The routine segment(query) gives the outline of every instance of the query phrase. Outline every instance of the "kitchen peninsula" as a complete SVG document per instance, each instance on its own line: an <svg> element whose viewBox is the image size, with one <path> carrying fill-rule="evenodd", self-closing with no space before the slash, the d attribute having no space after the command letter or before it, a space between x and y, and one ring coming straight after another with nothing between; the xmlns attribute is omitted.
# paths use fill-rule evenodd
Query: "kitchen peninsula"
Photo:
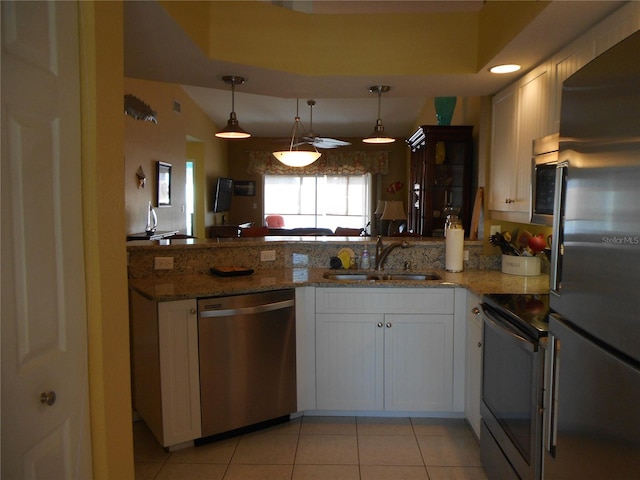
<svg viewBox="0 0 640 480"><path fill-rule="evenodd" d="M336 256L341 249L348 248L360 256L364 248L375 252L375 237L274 237L163 240L159 241L131 241L127 243L129 286L146 296L161 301L253 292L275 289L309 286L373 286L374 282L348 281L337 282L323 277L329 270L330 258ZM437 273L442 279L432 281L410 280L375 282L375 287L428 287L451 286L467 288L480 295L487 293L548 293L548 275L527 277L503 274L500 270L500 255L483 255L482 241L465 241L465 249L469 254L469 260L464 260L464 272L452 273L444 271L444 242L442 238L382 238L385 245L400 240L407 241L409 248L396 250L389 257L384 271L403 271L407 261L411 272ZM255 271L250 276L221 278L210 274L210 268L241 266ZM170 259L171 268L155 267L157 259Z"/></svg>
<svg viewBox="0 0 640 480"><path fill-rule="evenodd" d="M476 380L471 381L468 365L468 301L475 302L483 293L548 293L548 275L524 277L500 273L500 255L482 255L482 241L465 241L469 258L462 273L445 272L443 238L383 238L385 247L404 239L410 246L391 250L383 273L371 270L329 269L329 260L345 248L360 256L365 248L374 253L376 239L364 237L258 237L233 239L136 241L128 242L134 406L161 444L174 450L203 437L201 426L201 375L198 350L199 304L204 299L293 289L295 293L295 361L297 400L295 415L348 414L433 416L474 417L465 407ZM235 267L255 270L251 275L222 277L211 274L211 267ZM475 391L470 404L479 406L479 391ZM359 274L353 281L337 273ZM436 274L436 280L417 275ZM387 277L391 272L405 276Z"/></svg>

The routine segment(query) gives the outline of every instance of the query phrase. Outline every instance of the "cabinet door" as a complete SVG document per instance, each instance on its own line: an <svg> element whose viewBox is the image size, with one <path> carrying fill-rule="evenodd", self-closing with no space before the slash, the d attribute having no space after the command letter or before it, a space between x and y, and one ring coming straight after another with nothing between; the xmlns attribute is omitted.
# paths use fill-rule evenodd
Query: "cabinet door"
<svg viewBox="0 0 640 480"><path fill-rule="evenodd" d="M531 196L530 197L532 145L533 140L550 133L549 111L550 85L549 63L545 63L528 74L521 80L496 95L493 100L493 120L490 193L489 209L494 212L491 218L529 224L530 218Z"/></svg>
<svg viewBox="0 0 640 480"><path fill-rule="evenodd" d="M515 194L515 184L514 179L516 155L517 102L516 101L517 91L514 85L502 91L493 98L492 107L492 147L490 172L489 209L493 211L509 211L511 203Z"/></svg>
<svg viewBox="0 0 640 480"><path fill-rule="evenodd" d="M481 418L480 413L482 373L482 324L479 307L480 303L480 299L475 295L468 293L466 330L467 334L466 350L465 387L465 416L478 438L480 437L480 422Z"/></svg>
<svg viewBox="0 0 640 480"><path fill-rule="evenodd" d="M316 359L317 408L321 410L383 410L383 357L384 317L380 314L337 314L316 314Z"/></svg>
<svg viewBox="0 0 640 480"><path fill-rule="evenodd" d="M515 189L513 200L510 205L511 220L529 224L531 211L531 182L532 178L531 165L533 140L551 133L549 127L550 74L547 63L540 66L523 78L518 87L518 114L517 151L515 171Z"/></svg>
<svg viewBox="0 0 640 480"><path fill-rule="evenodd" d="M195 298L181 301L163 302L158 303L158 335L161 387L163 435L163 446L171 446L201 437L201 423L198 348L197 307Z"/></svg>
<svg viewBox="0 0 640 480"><path fill-rule="evenodd" d="M385 410L404 411L451 411L453 403L453 315L393 314L385 314L384 369L385 392L384 403Z"/></svg>

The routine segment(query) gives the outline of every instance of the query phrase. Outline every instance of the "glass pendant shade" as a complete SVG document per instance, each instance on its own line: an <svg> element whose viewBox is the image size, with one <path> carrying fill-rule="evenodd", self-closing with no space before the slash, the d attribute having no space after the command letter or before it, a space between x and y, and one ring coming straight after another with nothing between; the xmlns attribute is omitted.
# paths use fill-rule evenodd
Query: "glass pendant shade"
<svg viewBox="0 0 640 480"><path fill-rule="evenodd" d="M296 108L296 113L289 150L285 150L272 152L275 158L286 166L295 167L304 167L311 164L320 158L321 154L312 144L312 149L301 149L300 147L306 143L300 140L300 118L298 114L298 101L297 99Z"/></svg>
<svg viewBox="0 0 640 480"><path fill-rule="evenodd" d="M304 167L309 165L316 161L322 154L316 151L293 150L288 151L281 151L273 152L274 157L285 165L292 167Z"/></svg>
<svg viewBox="0 0 640 480"><path fill-rule="evenodd" d="M244 77L238 76L224 76L222 80L231 85L232 89L232 110L228 121L226 127L214 134L216 137L226 139L238 139L249 138L251 135L240 126L236 115L234 106L235 88L235 84L243 84L245 81Z"/></svg>

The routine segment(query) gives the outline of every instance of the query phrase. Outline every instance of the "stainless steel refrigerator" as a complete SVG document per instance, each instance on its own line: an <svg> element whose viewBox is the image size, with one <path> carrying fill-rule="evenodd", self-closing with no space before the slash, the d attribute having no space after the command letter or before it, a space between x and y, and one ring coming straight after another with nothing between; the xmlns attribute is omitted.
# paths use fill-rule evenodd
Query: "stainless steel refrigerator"
<svg viewBox="0 0 640 480"><path fill-rule="evenodd" d="M636 32L585 66L565 81L562 95L559 160L553 238L551 285L549 339L544 414L544 445L543 476L545 480L580 480L589 479L626 480L640 478L640 32Z"/></svg>

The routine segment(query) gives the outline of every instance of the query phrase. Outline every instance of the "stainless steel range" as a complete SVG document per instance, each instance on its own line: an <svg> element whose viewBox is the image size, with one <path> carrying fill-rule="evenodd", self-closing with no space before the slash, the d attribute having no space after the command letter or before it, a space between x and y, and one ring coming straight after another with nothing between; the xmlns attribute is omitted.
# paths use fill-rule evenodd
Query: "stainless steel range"
<svg viewBox="0 0 640 480"><path fill-rule="evenodd" d="M482 308L484 341L481 415L482 417L480 447L483 466L489 478L497 480L537 480L541 479L542 459L542 416L546 338L548 330L549 295L484 295Z"/></svg>

